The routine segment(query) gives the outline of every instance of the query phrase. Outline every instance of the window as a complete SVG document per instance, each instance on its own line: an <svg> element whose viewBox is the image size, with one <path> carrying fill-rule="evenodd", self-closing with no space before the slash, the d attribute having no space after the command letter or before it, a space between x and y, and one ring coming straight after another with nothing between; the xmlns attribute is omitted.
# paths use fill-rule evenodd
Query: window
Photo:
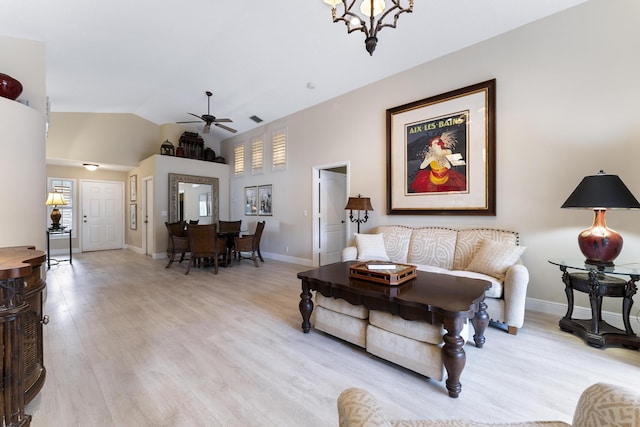
<svg viewBox="0 0 640 427"><path fill-rule="evenodd" d="M264 160L264 140L262 136L256 137L251 140L251 170L252 174L257 174L263 172Z"/></svg>
<svg viewBox="0 0 640 427"><path fill-rule="evenodd" d="M239 175L243 175L245 170L245 148L243 143L240 143L234 146L234 175L238 176Z"/></svg>
<svg viewBox="0 0 640 427"><path fill-rule="evenodd" d="M48 178L48 192L61 192L67 205L57 207L62 215L60 222L60 225L73 230L76 229L75 224L74 209L75 181L73 180L54 178ZM50 216L54 206L47 206L47 224L51 223Z"/></svg>
<svg viewBox="0 0 640 427"><path fill-rule="evenodd" d="M286 129L281 129L272 133L272 145L273 153L272 166L272 170L281 170L286 169L287 165L287 146Z"/></svg>

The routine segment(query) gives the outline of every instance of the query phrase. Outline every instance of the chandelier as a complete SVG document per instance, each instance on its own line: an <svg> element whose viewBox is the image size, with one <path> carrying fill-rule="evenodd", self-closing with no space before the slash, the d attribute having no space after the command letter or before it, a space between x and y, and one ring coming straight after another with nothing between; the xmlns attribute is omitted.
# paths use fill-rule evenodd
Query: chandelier
<svg viewBox="0 0 640 427"><path fill-rule="evenodd" d="M399 15L406 12L411 13L413 10L413 0L408 0L408 7L400 5L403 0L361 0L359 11L352 11L357 0L322 0L332 6L332 12L333 22L343 21L347 27L348 33L355 31L362 31L365 35L365 42L366 50L372 55L377 43L377 33L386 27L390 27L395 28ZM336 7L340 3L343 7L342 14L338 17ZM386 3L390 3L392 7L387 7ZM389 17L388 22L384 22L387 17Z"/></svg>

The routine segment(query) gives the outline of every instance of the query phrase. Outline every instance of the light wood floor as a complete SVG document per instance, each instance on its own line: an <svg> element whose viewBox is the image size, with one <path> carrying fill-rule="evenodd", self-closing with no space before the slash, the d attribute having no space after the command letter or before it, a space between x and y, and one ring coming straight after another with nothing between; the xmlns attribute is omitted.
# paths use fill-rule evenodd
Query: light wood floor
<svg viewBox="0 0 640 427"><path fill-rule="evenodd" d="M194 269L185 277L183 264L165 270L165 261L154 261L127 250L86 253L74 256L73 267L65 263L52 267L47 276L48 293L44 311L51 319L44 332L44 348L47 379L42 392L26 407L34 426L337 426L336 397L345 388L355 386L370 390L392 418L467 418L491 422L556 419L570 422L580 392L592 383L602 381L640 388L640 352L621 348L596 349L585 345L583 341L558 329L557 318L529 311L524 327L516 337L490 326L483 350L466 344L467 364L462 377L463 392L457 400L448 397L443 383L432 381L370 355L356 347L319 332L301 333L298 307L300 288L296 273L310 268L267 259L258 269L247 260L214 276L211 270Z"/></svg>

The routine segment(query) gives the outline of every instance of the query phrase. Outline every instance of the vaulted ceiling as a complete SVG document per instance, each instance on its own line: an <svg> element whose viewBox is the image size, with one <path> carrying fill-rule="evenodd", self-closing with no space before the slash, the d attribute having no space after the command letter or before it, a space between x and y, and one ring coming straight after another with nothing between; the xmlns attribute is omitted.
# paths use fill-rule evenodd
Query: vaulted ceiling
<svg viewBox="0 0 640 427"><path fill-rule="evenodd" d="M321 0L254 0L232 1L210 0L113 0L106 2L79 0L4 0L0 15L0 35L44 41L46 45L47 90L53 112L99 112L132 113L158 124L190 120L189 112L200 115L207 111L206 90L213 91L211 115L232 118L230 126L242 132L258 126L249 116L256 115L269 122L415 66L576 5L587 0L414 0L414 13L401 15L396 29L386 28L379 33L379 43L372 57L366 52L363 33L348 34L343 23L332 23L330 7ZM212 128L212 134L220 140L232 135L220 128ZM201 130L202 125L194 125L194 130Z"/></svg>

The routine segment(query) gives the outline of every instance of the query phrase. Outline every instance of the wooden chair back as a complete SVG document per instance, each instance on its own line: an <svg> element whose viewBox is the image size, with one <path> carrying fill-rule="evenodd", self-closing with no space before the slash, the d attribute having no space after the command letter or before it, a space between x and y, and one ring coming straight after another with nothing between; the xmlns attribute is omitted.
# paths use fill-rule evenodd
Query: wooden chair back
<svg viewBox="0 0 640 427"><path fill-rule="evenodd" d="M240 232L241 224L241 220L237 221L224 221L220 220L219 223L219 229L220 233L238 233Z"/></svg>

